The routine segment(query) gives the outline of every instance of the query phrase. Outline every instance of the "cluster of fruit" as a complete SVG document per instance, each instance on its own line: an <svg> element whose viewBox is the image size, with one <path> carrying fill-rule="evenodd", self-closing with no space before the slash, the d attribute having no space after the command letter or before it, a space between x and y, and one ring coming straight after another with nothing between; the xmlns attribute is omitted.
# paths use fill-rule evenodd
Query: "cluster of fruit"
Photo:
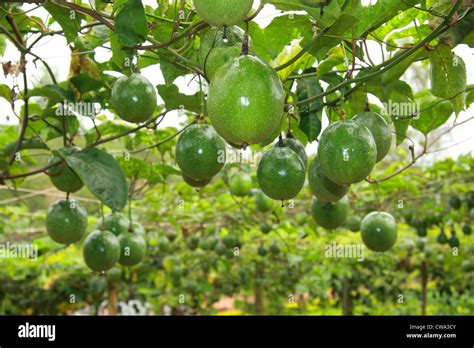
<svg viewBox="0 0 474 348"><path fill-rule="evenodd" d="M185 181L193 187L204 187L222 169L226 160L226 141L234 147L241 148L266 141L279 129L284 116L285 96L282 82L273 68L257 56L252 55L247 34L235 25L246 19L252 6L253 0L234 0L225 2L216 0L194 0L196 12L211 26L202 36L199 58L210 84L207 99L207 110L212 126L201 123L191 125L179 137L176 148L176 160ZM391 130L384 118L373 112L368 111L348 120L333 123L322 133L317 154L309 169L309 182L314 195L312 214L317 223L324 228L333 229L343 225L347 219L349 208L347 193L351 184L361 181L369 175L375 164L387 155L391 144ZM263 197L282 201L294 198L304 186L308 163L304 146L289 133L286 139L280 138L276 145L262 156L257 169L257 180L262 192L257 197L261 205L270 205L263 202ZM140 262L145 253L146 244L142 235L133 228L125 227L113 231L113 225L121 225L119 215L113 214L102 227L88 236L84 245L84 255L87 266L97 271L104 271L112 267L117 261L128 266ZM122 120L134 123L143 123L151 118L157 107L157 93L150 81L137 72L120 78L114 83L111 94L111 106ZM78 242L86 231L87 219L84 209L77 203L66 199L57 202L50 207L47 220L48 232L54 240L66 244ZM363 241L371 250L382 251L390 249L397 239L396 220L387 212L372 212L362 220L360 229ZM82 181L64 161L48 169L53 184L63 192L75 192L83 186ZM251 178L245 174L233 176L230 181L231 192L238 197L248 195L252 186ZM348 223L357 231L359 223L352 218ZM60 162L60 158L51 158L52 163ZM71 147L65 150L71 152L79 150ZM222 249L217 242L215 251ZM106 223L111 219L116 222Z"/></svg>
<svg viewBox="0 0 474 348"><path fill-rule="evenodd" d="M436 238L437 243L444 245L446 244L453 248L459 248L460 244L460 241L456 234L456 230L454 222L450 216L451 223L450 233L449 238L445 230L445 222L442 214L437 213L433 214L428 214L423 218L415 216L411 212L405 215L406 222L411 226L416 229L417 234L421 240L419 243L420 248L424 247L423 237L427 237L429 227L439 227L439 232ZM461 228L464 235L469 236L472 232L471 224L474 219L474 192L473 191L466 193L465 201L465 205L458 195L452 194L448 199L449 208L455 211L460 211L464 205L465 207L466 216Z"/></svg>
<svg viewBox="0 0 474 348"><path fill-rule="evenodd" d="M83 254L84 260L87 266L94 271L104 272L112 268L117 263L123 266L133 266L141 262L145 256L147 245L146 247L145 230L141 225L135 222L131 224L121 213L112 213L104 217L103 224L94 231L88 235L84 242L83 249ZM80 241L85 234L88 224L86 211L79 202L67 199L61 199L52 204L48 211L46 219L46 228L50 237L57 242L62 244L67 245Z"/></svg>

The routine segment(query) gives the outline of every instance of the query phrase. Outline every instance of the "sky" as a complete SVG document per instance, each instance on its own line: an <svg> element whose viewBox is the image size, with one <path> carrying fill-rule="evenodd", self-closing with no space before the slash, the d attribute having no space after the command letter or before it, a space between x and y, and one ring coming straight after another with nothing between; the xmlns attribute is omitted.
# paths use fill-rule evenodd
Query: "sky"
<svg viewBox="0 0 474 348"><path fill-rule="evenodd" d="M443 150L427 155L423 160L426 164L449 156L455 158L462 154L471 152L474 148L474 120L454 129L437 143L437 148ZM59 82L67 78L70 60L70 51L64 38L60 36L54 36L43 39L35 48L33 52L42 57L51 65ZM467 45L461 45L455 48L454 52L462 58L466 64L468 84L474 84L474 49L470 49ZM33 63L30 57L27 67L29 83L31 86L40 85L44 76L44 71L41 62ZM191 75L178 78L175 82L181 92L187 94L194 94L199 88L197 79L193 80ZM261 27L265 27L277 16L282 14L271 5L266 5L255 20ZM14 124L18 122L8 102L0 97L0 124ZM155 85L164 84L164 79L157 65L142 69L142 73ZM159 127L166 127L171 126L178 127L185 120L175 112L169 114ZM18 61L19 53L9 41L4 56L0 58L0 62ZM382 62L382 58L379 45L372 41L368 41L368 47L371 58L375 64ZM111 56L111 51L98 47L95 51L95 57L97 61L102 62L109 60ZM474 105L469 110L463 111L458 117L458 122L474 116ZM416 76L409 70L402 78L411 85L416 85ZM434 132L433 138L452 124L456 119L453 114L447 124ZM5 83L11 86L14 82L11 77L6 78L0 73L0 83ZM314 142L306 147L309 154L315 154L317 147ZM46 11L40 8L33 13L38 16L44 18L48 15ZM91 128L90 120L82 119L82 125L86 128ZM143 0L144 4L155 6L156 0ZM14 108L18 111L22 105L22 101L17 101ZM409 135L415 138L419 137L416 131L410 131ZM369 5L377 1L363 0L363 5ZM379 103L376 98L369 96L371 103ZM22 87L21 76L17 84ZM327 126L327 120L323 121L323 128ZM426 71L426 79L429 80L429 71ZM109 119L114 117L111 113L107 113ZM117 72L110 73L119 76ZM256 0L254 7L259 4Z"/></svg>

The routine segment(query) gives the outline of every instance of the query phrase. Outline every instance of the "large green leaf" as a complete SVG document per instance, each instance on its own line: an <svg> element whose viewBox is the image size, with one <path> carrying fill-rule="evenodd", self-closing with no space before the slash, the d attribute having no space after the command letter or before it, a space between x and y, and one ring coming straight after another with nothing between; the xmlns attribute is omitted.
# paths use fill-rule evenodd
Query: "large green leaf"
<svg viewBox="0 0 474 348"><path fill-rule="evenodd" d="M123 6L116 17L115 24L116 31L122 43L127 46L134 46L145 41L148 33L148 26L144 8L141 0L128 0L128 3Z"/></svg>
<svg viewBox="0 0 474 348"><path fill-rule="evenodd" d="M128 197L128 186L124 175L116 160L109 154L102 150L95 148L88 148L78 152L68 155L61 150L58 151L59 155L64 158L68 165L74 170L84 183L92 194L94 194L97 198L114 211L120 211L125 207Z"/></svg>
<svg viewBox="0 0 474 348"><path fill-rule="evenodd" d="M312 25L307 16L297 15L285 15L274 18L270 24L266 27L261 29L257 23L250 23L250 35L252 38L252 48L257 55L268 61L274 59L282 52L286 45L290 44L292 40L299 38L312 33Z"/></svg>
<svg viewBox="0 0 474 348"><path fill-rule="evenodd" d="M65 8L53 3L48 3L43 6L59 24L63 28L65 36L68 42L68 43L74 41L77 37L80 30L80 25L81 21L84 17L81 13Z"/></svg>
<svg viewBox="0 0 474 348"><path fill-rule="evenodd" d="M421 97L416 99L420 106L420 113L417 118L413 119L411 123L412 127L420 131L425 135L435 129L439 127L447 121L453 112L453 108L450 102L446 100L441 99L425 93Z"/></svg>
<svg viewBox="0 0 474 348"><path fill-rule="evenodd" d="M63 88L58 85L46 85L39 87L37 87L29 91L28 95L31 97L35 96L48 98L50 105L53 105L60 102L67 101L74 101L74 96L72 92Z"/></svg>
<svg viewBox="0 0 474 348"><path fill-rule="evenodd" d="M133 49L129 47L124 46L121 41L118 35L110 30L109 36L110 40L110 44L112 52L112 58L110 61L110 65L112 69L122 72L131 72L133 57Z"/></svg>
<svg viewBox="0 0 474 348"><path fill-rule="evenodd" d="M354 27L356 37L364 36L368 33L378 28L399 14L420 2L417 0L407 0L403 1L397 0L384 0L382 1L378 1L374 4L367 6L362 5L362 1L353 1L357 4L352 7L351 5L347 6L345 12L355 16L358 20Z"/></svg>
<svg viewBox="0 0 474 348"><path fill-rule="evenodd" d="M466 92L467 79L465 63L460 57L451 52L451 48L447 45L440 45L435 50L431 58L431 90L433 95L442 98L450 99L454 109L457 115L464 109L466 100L465 90Z"/></svg>

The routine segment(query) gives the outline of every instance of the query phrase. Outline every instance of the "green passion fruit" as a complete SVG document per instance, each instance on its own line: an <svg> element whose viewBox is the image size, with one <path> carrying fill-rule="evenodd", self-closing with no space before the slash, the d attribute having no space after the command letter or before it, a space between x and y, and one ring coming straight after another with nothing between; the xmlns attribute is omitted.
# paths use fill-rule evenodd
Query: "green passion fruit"
<svg viewBox="0 0 474 348"><path fill-rule="evenodd" d="M185 182L190 186L196 188L202 188L204 187L212 181L212 177L207 179L201 180L194 180L184 175L182 176L184 181Z"/></svg>
<svg viewBox="0 0 474 348"><path fill-rule="evenodd" d="M112 268L119 261L120 255L120 244L116 236L112 232L96 230L89 235L84 242L83 255L86 265L94 271L100 272L104 272Z"/></svg>
<svg viewBox="0 0 474 348"><path fill-rule="evenodd" d="M62 244L69 244L74 243L80 240L86 232L87 224L87 214L85 210L77 201L63 199L55 202L49 207L46 218L46 227L48 235L55 241Z"/></svg>
<svg viewBox="0 0 474 348"><path fill-rule="evenodd" d="M260 187L265 194L269 197L276 200L287 200L295 197L301 190L305 181L305 167L303 162L296 152L288 147L282 147L278 146L267 152L260 160L257 171L257 179Z"/></svg>
<svg viewBox="0 0 474 348"><path fill-rule="evenodd" d="M120 246L120 252L119 263L124 266L133 266L141 262L144 258L146 254L146 248L147 248L145 239L142 234L130 233L124 233L119 236L118 239Z"/></svg>
<svg viewBox="0 0 474 348"><path fill-rule="evenodd" d="M225 163L226 155L226 148L225 143L221 137L216 133L212 126L200 124L196 124L187 128L179 137L176 147L176 161L184 176L197 181L204 181L216 175L222 168Z"/></svg>
<svg viewBox="0 0 474 348"><path fill-rule="evenodd" d="M114 212L105 216L103 226L101 226L101 230L106 230L111 232L118 237L120 234L127 233L130 227L130 223L128 219L123 214L118 212Z"/></svg>
<svg viewBox="0 0 474 348"><path fill-rule="evenodd" d="M123 76L116 80L112 88L111 97L111 106L119 116L119 117L128 122L135 123L141 123L147 121L152 116L156 109L157 103L157 95L154 87L150 81L138 73L135 73L130 76Z"/></svg>
<svg viewBox="0 0 474 348"><path fill-rule="evenodd" d="M321 202L315 197L313 197L312 207L311 208L312 216L316 223L322 227L330 230L335 229L343 225L347 218L349 211L349 201L347 196L335 203Z"/></svg>
<svg viewBox="0 0 474 348"><path fill-rule="evenodd" d="M197 13L206 23L212 26L218 27L235 25L243 21L247 16L252 8L253 0L194 0L193 3Z"/></svg>
<svg viewBox="0 0 474 348"><path fill-rule="evenodd" d="M292 137L288 137L282 140L282 145L289 148L294 151L300 157L304 164L305 168L307 167L308 159L304 145L298 140ZM276 147L280 146L279 142L278 142L273 146Z"/></svg>
<svg viewBox="0 0 474 348"><path fill-rule="evenodd" d="M318 156L323 173L333 182L339 185L348 185L361 181L369 175L375 165L377 156L377 150L374 138L368 129L351 120L335 122L325 129L321 137L318 150Z"/></svg>
<svg viewBox="0 0 474 348"><path fill-rule="evenodd" d="M397 225L396 221L392 215L386 212L371 212L363 218L361 226L361 235L364 243L371 251L383 252L392 248L396 242L397 238Z"/></svg>
<svg viewBox="0 0 474 348"><path fill-rule="evenodd" d="M74 193L81 189L84 185L80 178L69 165L65 164L67 163L59 157L55 156L51 156L48 162L48 166L62 160L60 164L55 165L48 169L46 173L49 176L52 183L57 189L66 192ZM79 149L75 147L68 147L63 150L65 155L70 155L75 152L79 152Z"/></svg>
<svg viewBox="0 0 474 348"><path fill-rule="evenodd" d="M366 127L371 133L375 141L377 150L377 157L376 161L378 162L385 158L391 148L392 136L390 127L386 120L380 115L371 111L358 114L352 120L356 122L361 125Z"/></svg>
<svg viewBox="0 0 474 348"><path fill-rule="evenodd" d="M318 157L315 157L310 166L308 178L310 187L314 196L321 202L330 202L335 203L347 194L350 186L336 184L329 180L322 170L319 162Z"/></svg>
<svg viewBox="0 0 474 348"><path fill-rule="evenodd" d="M274 206L274 201L267 196L261 191L258 191L255 195L255 202L257 210L262 213L266 213L273 210Z"/></svg>
<svg viewBox="0 0 474 348"><path fill-rule="evenodd" d="M244 173L235 173L231 178L229 182L229 185L230 191L233 195L239 197L249 196L252 188L252 180L250 176L248 174Z"/></svg>
<svg viewBox="0 0 474 348"><path fill-rule="evenodd" d="M203 66L205 74L209 81L211 81L220 67L232 59L240 56L241 52L244 35L244 31L240 28L234 25L232 28L210 28L206 30L201 38L201 44L199 52L199 63Z"/></svg>
<svg viewBox="0 0 474 348"><path fill-rule="evenodd" d="M243 55L228 62L219 69L210 84L207 104L209 116L217 132L227 141L235 146L255 144L265 140L276 131L282 121L284 108L285 96L281 80L275 71L266 63L254 56L248 55Z"/></svg>
<svg viewBox="0 0 474 348"><path fill-rule="evenodd" d="M352 215L348 217L345 224L348 229L353 232L357 232L360 230L361 226L361 218L358 216L356 215Z"/></svg>

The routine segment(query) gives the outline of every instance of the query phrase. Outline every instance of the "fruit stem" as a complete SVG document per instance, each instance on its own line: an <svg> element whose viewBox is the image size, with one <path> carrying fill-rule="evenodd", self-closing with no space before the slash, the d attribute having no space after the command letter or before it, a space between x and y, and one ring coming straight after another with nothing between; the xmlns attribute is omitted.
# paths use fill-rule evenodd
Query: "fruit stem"
<svg viewBox="0 0 474 348"><path fill-rule="evenodd" d="M365 106L365 110L366 112L370 112L371 111L369 103L367 102Z"/></svg>
<svg viewBox="0 0 474 348"><path fill-rule="evenodd" d="M344 122L346 119L346 115L347 115L344 109L342 109L341 112L341 117Z"/></svg>
<svg viewBox="0 0 474 348"><path fill-rule="evenodd" d="M227 30L227 26L225 26L223 27L223 31L222 40L225 42L229 41L228 40Z"/></svg>
<svg viewBox="0 0 474 348"><path fill-rule="evenodd" d="M284 143L282 135L281 134L279 135L278 146L280 147L284 147Z"/></svg>
<svg viewBox="0 0 474 348"><path fill-rule="evenodd" d="M243 41L242 46L242 50L241 55L248 55L249 51L249 37L247 32L245 32Z"/></svg>
<svg viewBox="0 0 474 348"><path fill-rule="evenodd" d="M292 129L288 129L286 138L290 139L294 139L294 136L291 130Z"/></svg>

